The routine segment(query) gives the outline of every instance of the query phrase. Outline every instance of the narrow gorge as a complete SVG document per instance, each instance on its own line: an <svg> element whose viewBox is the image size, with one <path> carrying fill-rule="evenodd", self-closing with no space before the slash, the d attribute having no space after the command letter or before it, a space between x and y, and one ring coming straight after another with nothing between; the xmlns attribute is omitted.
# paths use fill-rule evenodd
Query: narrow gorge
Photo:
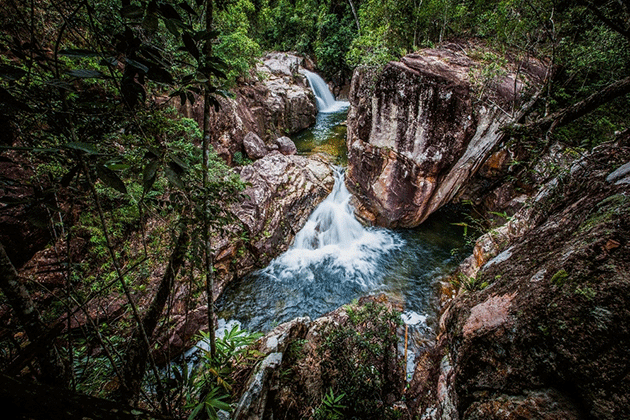
<svg viewBox="0 0 630 420"><path fill-rule="evenodd" d="M6 418L24 420L73 419L248 420L613 420L630 418L630 8L627 1L545 1L386 0L70 1L9 2L0 9L0 345L0 395Z"/></svg>

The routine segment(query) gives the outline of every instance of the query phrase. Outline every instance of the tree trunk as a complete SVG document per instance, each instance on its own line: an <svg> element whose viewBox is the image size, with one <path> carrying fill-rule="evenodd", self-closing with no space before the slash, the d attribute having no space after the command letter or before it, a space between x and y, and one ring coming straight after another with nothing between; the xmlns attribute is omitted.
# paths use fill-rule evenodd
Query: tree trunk
<svg viewBox="0 0 630 420"><path fill-rule="evenodd" d="M151 337L165 306L174 284L175 279L183 263L189 240L186 223L182 221L180 225L180 232L174 249L170 257L168 265L154 297L142 320L142 326L147 337ZM123 370L123 380L119 390L119 399L129 404L134 403L140 393L142 381L145 373L148 359L150 355L150 350L147 346L142 333L142 329L138 327L133 335L129 349L126 355L126 363Z"/></svg>
<svg viewBox="0 0 630 420"><path fill-rule="evenodd" d="M64 383L63 366L54 345L48 343L55 337L46 334L48 329L41 319L36 307L28 292L20 280L17 272L7 255L3 246L0 242L0 287L10 304L32 343L43 340L37 344L38 351L38 359L41 369L41 375L40 380L45 383L54 384Z"/></svg>
<svg viewBox="0 0 630 420"><path fill-rule="evenodd" d="M211 357L215 358L216 352L216 343L214 323L214 298L213 294L214 282L214 277L212 256L209 235L210 226L208 218L208 199L206 189L208 185L208 175L210 136L210 111L211 105L209 89L210 83L208 80L204 94L203 140L202 145L203 150L202 183L205 194L203 208L203 229L204 251L204 261L206 277L206 288L208 311L208 323ZM205 23L206 31L211 31L213 23L213 0L207 0L206 7ZM203 53L208 65L212 54L212 44L209 38L205 43L203 49Z"/></svg>
<svg viewBox="0 0 630 420"><path fill-rule="evenodd" d="M360 23L352 0L348 0L352 12L356 23L358 34L358 36L362 36L361 35Z"/></svg>
<svg viewBox="0 0 630 420"><path fill-rule="evenodd" d="M577 103L538 120L525 124L514 124L506 128L510 131L523 132L541 132L546 130L552 131L556 128L567 124L591 112L600 106L626 94L630 93L630 76L608 86L600 91Z"/></svg>

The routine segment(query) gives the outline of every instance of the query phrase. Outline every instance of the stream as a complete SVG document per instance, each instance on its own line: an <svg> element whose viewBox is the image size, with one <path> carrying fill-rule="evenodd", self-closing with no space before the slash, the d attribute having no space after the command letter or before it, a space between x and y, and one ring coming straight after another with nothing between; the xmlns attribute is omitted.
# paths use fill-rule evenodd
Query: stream
<svg viewBox="0 0 630 420"><path fill-rule="evenodd" d="M462 259L452 251L465 247L462 229L452 224L462 221L462 214L452 209L442 209L416 229L394 230L362 226L357 220L349 203L351 196L344 183L344 169L339 165L335 170L335 183L333 191L314 211L288 251L278 257L265 268L229 285L217 302L219 317L240 322L243 329L266 332L279 324L301 316L308 316L313 319L363 296L380 293L385 293L404 303L403 321L410 326L410 334L417 347L433 335L439 307L437 302L439 279L453 269ZM307 155L318 152L324 152L337 156L341 166L348 160L345 139L348 102L331 103L318 99L319 112L315 126L293 137L300 154ZM312 80L311 85L319 98L318 89Z"/></svg>

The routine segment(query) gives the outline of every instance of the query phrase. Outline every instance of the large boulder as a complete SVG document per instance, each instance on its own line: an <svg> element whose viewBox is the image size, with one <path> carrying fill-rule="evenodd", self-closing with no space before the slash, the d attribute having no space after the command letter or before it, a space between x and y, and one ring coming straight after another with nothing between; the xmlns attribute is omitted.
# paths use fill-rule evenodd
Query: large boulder
<svg viewBox="0 0 630 420"><path fill-rule="evenodd" d="M312 156L308 158L296 155L288 156L275 151L247 166L239 168L241 179L249 185L243 193L245 199L232 207L231 211L238 222L231 227L232 235L217 235L213 248L216 250L215 264L218 274L217 293L221 290L226 282L234 278L240 278L254 269L262 267L288 248L296 233L303 227L314 208L332 191L334 180L332 168L323 156Z"/></svg>
<svg viewBox="0 0 630 420"><path fill-rule="evenodd" d="M537 81L535 74L513 73L509 67L494 79L481 78L485 64L476 62L456 46L448 46L438 49L428 49L406 56L399 62L391 62L378 74L359 68L355 72L351 86L347 141L349 156L347 176L347 187L358 197L357 210L361 217L377 224L393 227L413 227L425 220L431 213L455 197L462 187L479 168L503 137L498 128L518 117L518 112L506 112L505 109L519 109L525 90L525 81Z"/></svg>
<svg viewBox="0 0 630 420"><path fill-rule="evenodd" d="M248 157L253 160L259 159L265 156L269 153L269 150L261 138L256 134L252 132L248 132L245 136L243 140L243 146Z"/></svg>
<svg viewBox="0 0 630 420"><path fill-rule="evenodd" d="M488 419L511 418L554 419L614 419L630 417L630 360L628 356L630 341L630 177L623 169L630 159L629 138L620 143L601 147L563 171L508 223L508 228L489 235L503 239L479 253L476 270L461 278L462 284L459 294L446 308L440 320L438 345L427 358L433 361L420 364L408 397L414 401L417 416L429 419ZM487 236L477 243L487 243Z"/></svg>

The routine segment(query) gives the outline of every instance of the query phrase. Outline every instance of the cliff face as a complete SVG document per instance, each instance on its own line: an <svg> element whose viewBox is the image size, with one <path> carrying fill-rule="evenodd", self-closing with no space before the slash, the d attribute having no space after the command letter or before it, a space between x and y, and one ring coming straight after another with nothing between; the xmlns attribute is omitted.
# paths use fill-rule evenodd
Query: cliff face
<svg viewBox="0 0 630 420"><path fill-rule="evenodd" d="M308 65L303 58L285 53L271 53L263 58L262 63L257 66L256 75L250 82L244 83L234 89L234 98L217 97L222 107L217 112L210 110L212 143L217 153L230 164L235 152L245 153L242 141L248 133L252 132L259 136L267 145L272 145L277 138L296 133L314 124L317 116L316 101L306 78L297 71L303 65ZM203 100L199 97L194 104L188 103L179 110L186 116L194 119L201 125L203 121Z"/></svg>
<svg viewBox="0 0 630 420"><path fill-rule="evenodd" d="M498 128L519 115L504 110L520 104L526 78L505 70L493 79L481 80L484 64L476 62L454 47L448 48L430 49L406 56L401 61L389 63L380 74L374 74L364 69L358 69L353 78L350 96L351 107L348 118L348 145L349 157L347 183L352 192L358 196L357 208L360 216L379 225L409 227L416 226L442 205L451 200L486 159L502 137Z"/></svg>
<svg viewBox="0 0 630 420"><path fill-rule="evenodd" d="M511 418L564 419L616 419L630 417L630 361L627 356L630 345L630 192L630 132L617 144L601 146L590 155L576 162L548 184L505 226L487 234L478 241L474 257L463 268L469 275L460 277L462 284L458 297L448 304L440 322L439 339L435 349L425 355L417 370L409 397L415 401L417 414L429 419L488 419Z"/></svg>

